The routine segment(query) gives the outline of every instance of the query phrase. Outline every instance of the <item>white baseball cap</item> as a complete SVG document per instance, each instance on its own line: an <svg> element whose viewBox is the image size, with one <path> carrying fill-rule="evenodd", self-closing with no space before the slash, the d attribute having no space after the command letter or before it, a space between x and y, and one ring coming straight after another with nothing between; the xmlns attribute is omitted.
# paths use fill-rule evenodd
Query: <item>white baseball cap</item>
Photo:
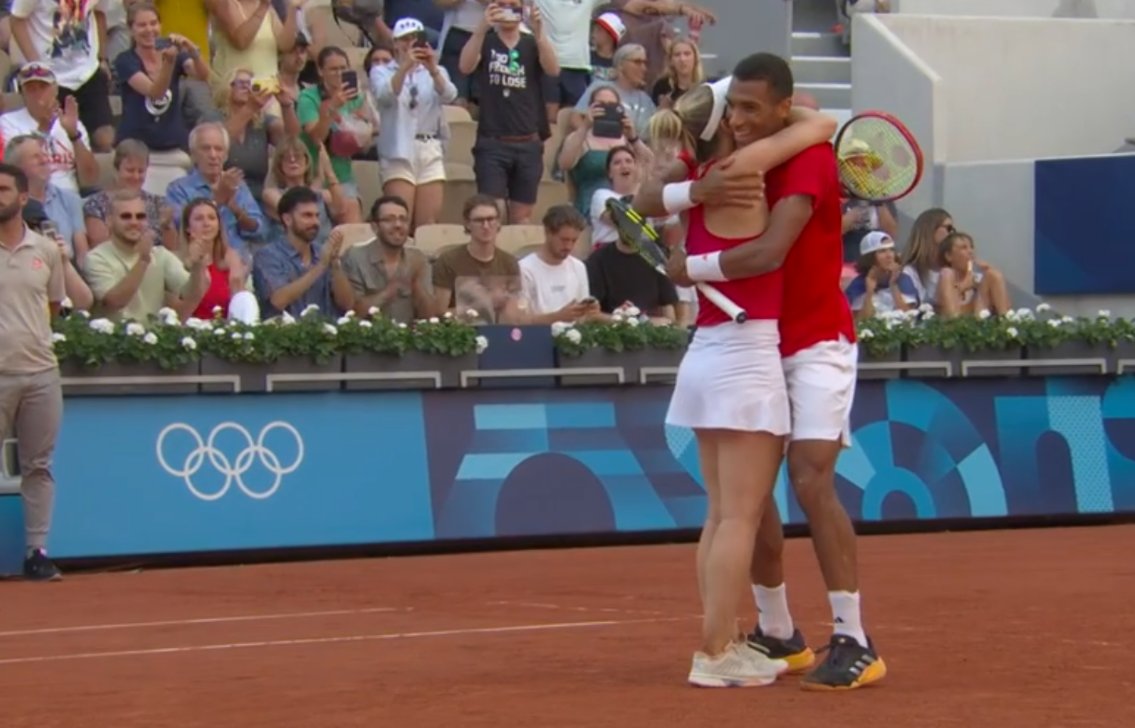
<svg viewBox="0 0 1135 728"><path fill-rule="evenodd" d="M408 17L399 19L392 30L392 35L395 39L399 39L411 35L425 32L425 27L418 19Z"/></svg>
<svg viewBox="0 0 1135 728"><path fill-rule="evenodd" d="M593 22L605 30L614 40L616 44L620 43L625 36L627 31L625 24L617 14L611 12L607 12L598 16Z"/></svg>
<svg viewBox="0 0 1135 728"><path fill-rule="evenodd" d="M883 231L873 231L864 236L860 243L860 255L863 256L873 254L879 251L889 249L893 249L895 246L893 239Z"/></svg>

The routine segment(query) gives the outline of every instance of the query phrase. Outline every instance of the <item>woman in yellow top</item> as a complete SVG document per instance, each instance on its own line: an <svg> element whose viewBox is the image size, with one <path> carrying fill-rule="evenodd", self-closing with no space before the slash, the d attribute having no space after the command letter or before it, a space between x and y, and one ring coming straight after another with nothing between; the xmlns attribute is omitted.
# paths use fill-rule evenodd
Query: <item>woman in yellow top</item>
<svg viewBox="0 0 1135 728"><path fill-rule="evenodd" d="M168 34L176 34L188 38L196 47L200 49L203 57L206 61L210 58L208 25L209 17L205 7L202 3L179 0L156 0L155 5L162 20L163 30Z"/></svg>
<svg viewBox="0 0 1135 728"><path fill-rule="evenodd" d="M256 80L276 77L278 70L278 54L292 50L295 44L297 31L297 10L304 0L287 0L286 18L282 21L272 6L271 0L204 0L212 26L214 55L213 59L214 83L222 85L236 69L249 69ZM266 109L279 116L278 109Z"/></svg>

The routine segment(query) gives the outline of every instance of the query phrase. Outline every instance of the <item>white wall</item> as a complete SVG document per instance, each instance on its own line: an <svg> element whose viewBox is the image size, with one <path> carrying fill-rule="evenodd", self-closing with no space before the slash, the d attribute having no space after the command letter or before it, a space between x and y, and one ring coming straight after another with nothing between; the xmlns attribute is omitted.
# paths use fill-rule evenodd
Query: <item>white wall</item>
<svg viewBox="0 0 1135 728"><path fill-rule="evenodd" d="M911 14L1020 17L1112 18L1135 19L1135 3L1130 0L892 0L892 7L895 12Z"/></svg>
<svg viewBox="0 0 1135 728"><path fill-rule="evenodd" d="M930 135L918 139L932 160L954 162L1088 155L1114 152L1135 130L1135 44L1135 21L978 18L905 15L873 16L861 14L854 20L853 109L881 108L892 111L909 124L919 124L916 134L928 133L922 119L929 114L934 120ZM928 69L938 77L932 112L912 108L926 101L923 79ZM904 60L911 54L921 61L921 67Z"/></svg>

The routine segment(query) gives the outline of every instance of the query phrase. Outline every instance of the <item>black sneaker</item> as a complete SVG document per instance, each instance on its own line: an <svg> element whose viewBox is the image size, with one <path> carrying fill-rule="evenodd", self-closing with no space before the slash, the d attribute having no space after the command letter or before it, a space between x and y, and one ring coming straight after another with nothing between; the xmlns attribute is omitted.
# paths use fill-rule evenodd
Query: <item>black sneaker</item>
<svg viewBox="0 0 1135 728"><path fill-rule="evenodd" d="M828 645L819 651L826 652L826 657L820 665L802 679L801 687L806 690L853 690L877 682L885 677L887 670L885 664L875 651L873 644L869 638L867 647L862 646L852 637L837 634L833 635Z"/></svg>
<svg viewBox="0 0 1135 728"><path fill-rule="evenodd" d="M36 550L24 560L23 573L25 579L31 581L57 581L62 579L62 574L53 562L49 559L43 550Z"/></svg>
<svg viewBox="0 0 1135 728"><path fill-rule="evenodd" d="M803 672L815 663L815 654L807 645L805 639L800 630L796 629L791 637L786 640L764 635L757 626L747 638L749 646L770 658L784 660L788 665L788 674Z"/></svg>

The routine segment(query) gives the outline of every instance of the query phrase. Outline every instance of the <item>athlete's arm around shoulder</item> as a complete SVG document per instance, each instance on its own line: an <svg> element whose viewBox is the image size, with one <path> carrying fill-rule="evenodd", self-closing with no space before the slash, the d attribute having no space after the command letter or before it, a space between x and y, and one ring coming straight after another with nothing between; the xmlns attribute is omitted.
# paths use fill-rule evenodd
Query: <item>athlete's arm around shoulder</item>
<svg viewBox="0 0 1135 728"><path fill-rule="evenodd" d="M633 209L645 217L664 217L678 211L667 210L664 197L664 189L667 184L683 182L688 178L690 171L686 163L678 158L668 162L657 164L641 183L639 190L634 197L632 205Z"/></svg>
<svg viewBox="0 0 1135 728"><path fill-rule="evenodd" d="M754 142L738 150L733 156L735 161L731 167L756 168L764 172L787 162L811 147L831 140L836 131L838 123L835 118L807 108L793 107L788 118L788 126L769 137Z"/></svg>

